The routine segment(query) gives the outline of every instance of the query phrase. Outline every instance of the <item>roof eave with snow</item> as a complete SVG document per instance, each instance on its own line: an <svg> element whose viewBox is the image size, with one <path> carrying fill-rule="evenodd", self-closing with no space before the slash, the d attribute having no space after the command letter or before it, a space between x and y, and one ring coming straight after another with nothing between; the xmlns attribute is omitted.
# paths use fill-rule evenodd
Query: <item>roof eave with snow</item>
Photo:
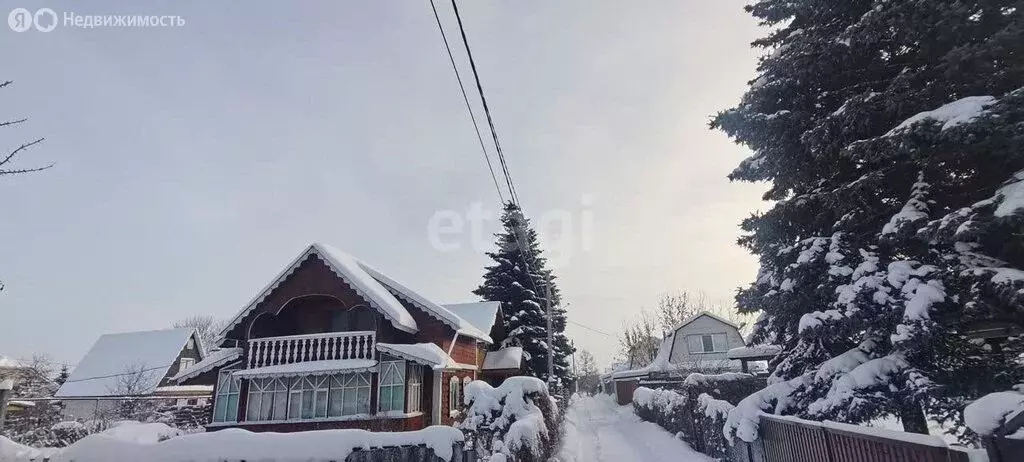
<svg viewBox="0 0 1024 462"><path fill-rule="evenodd" d="M394 327L407 333L415 333L419 330L415 321L405 308L391 295L365 286L362 276L365 272L358 263L348 261L353 259L330 247L319 243L314 243L298 256L230 321L218 334L218 343L264 300L300 267L302 263L312 255L317 257L355 292L389 320Z"/></svg>

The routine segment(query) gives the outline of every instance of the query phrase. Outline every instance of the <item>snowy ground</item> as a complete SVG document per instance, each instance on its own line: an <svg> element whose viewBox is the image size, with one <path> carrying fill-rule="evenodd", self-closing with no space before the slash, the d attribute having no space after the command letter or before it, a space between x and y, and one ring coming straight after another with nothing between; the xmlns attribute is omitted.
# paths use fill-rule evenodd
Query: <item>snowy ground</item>
<svg viewBox="0 0 1024 462"><path fill-rule="evenodd" d="M662 461L685 462L709 462L715 460L693 450L685 443L653 423L641 421L633 412L631 406L618 406L610 395L600 395L595 397L583 397L572 403L566 413L565 432L563 447L556 458L562 462L655 462Z"/></svg>

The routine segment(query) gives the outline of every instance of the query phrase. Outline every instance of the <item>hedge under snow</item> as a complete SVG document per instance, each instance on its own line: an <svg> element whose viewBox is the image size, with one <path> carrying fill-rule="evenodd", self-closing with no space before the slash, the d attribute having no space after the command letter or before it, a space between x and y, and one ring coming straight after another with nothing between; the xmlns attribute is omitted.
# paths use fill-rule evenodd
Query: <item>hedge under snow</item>
<svg viewBox="0 0 1024 462"><path fill-rule="evenodd" d="M315 462L344 460L355 450L382 447L424 445L432 449L436 455L446 460L451 460L455 444L465 440L462 432L452 427L436 426L412 432L377 433L360 430L327 430L291 433L254 433L239 429L227 429L215 432L178 436L156 442L167 434L164 428L152 426L162 424L145 424L141 425L115 427L118 431L91 435L62 450L42 452L51 457L50 462L174 462L187 461L198 462L253 461L267 460ZM42 454L0 437L0 460L18 462L30 460Z"/></svg>

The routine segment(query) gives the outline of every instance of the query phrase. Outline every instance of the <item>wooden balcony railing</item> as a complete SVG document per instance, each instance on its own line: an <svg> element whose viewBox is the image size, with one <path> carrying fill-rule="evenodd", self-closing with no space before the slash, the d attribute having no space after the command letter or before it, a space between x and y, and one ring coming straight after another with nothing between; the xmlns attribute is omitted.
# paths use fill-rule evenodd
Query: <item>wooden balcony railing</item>
<svg viewBox="0 0 1024 462"><path fill-rule="evenodd" d="M249 340L247 360L247 368L253 368L314 361L354 359L374 359L375 331L355 331L258 338Z"/></svg>

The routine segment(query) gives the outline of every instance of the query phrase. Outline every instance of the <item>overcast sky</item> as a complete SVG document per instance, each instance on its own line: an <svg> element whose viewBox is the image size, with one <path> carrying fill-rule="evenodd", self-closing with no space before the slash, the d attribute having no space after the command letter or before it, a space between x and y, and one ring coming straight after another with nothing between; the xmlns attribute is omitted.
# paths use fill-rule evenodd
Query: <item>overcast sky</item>
<svg viewBox="0 0 1024 462"><path fill-rule="evenodd" d="M149 14L182 16L184 27L82 29L60 25L52 32L0 30L1 79L16 82L0 92L0 119L31 118L19 127L0 130L3 151L40 136L47 141L20 157L19 168L54 162L56 167L41 173L0 179L0 281L0 355L17 356L44 353L75 364L101 333L164 327L193 313L231 317L311 241L323 241L345 250L440 302L471 301L487 260L469 232L440 235L441 249L428 231L432 216L465 216L475 203L494 213L499 204L426 0L288 2L256 7L252 2L81 2L28 0L4 7L52 8L59 14ZM677 0L585 0L462 1L459 5L523 207L531 217L563 217L538 230L551 248L570 319L611 335L642 306L651 307L662 292L689 288L730 303L735 288L754 279L755 259L735 245L740 219L760 208L763 185L730 183L725 176L747 153L707 126L708 116L737 102L753 72L757 54L748 45L759 33L739 1ZM568 335L605 365L617 351L617 339L570 325ZM439 0L446 21L452 18L448 2Z"/></svg>

